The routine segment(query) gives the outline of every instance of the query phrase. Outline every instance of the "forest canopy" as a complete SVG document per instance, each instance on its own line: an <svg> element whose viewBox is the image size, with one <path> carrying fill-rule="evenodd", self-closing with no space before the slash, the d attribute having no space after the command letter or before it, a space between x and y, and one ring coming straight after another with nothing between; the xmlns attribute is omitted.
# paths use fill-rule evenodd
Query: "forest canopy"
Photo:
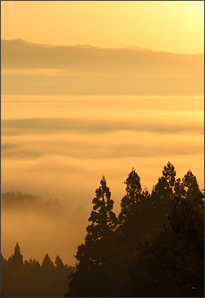
<svg viewBox="0 0 205 298"><path fill-rule="evenodd" d="M133 167L125 182L125 195L121 201L121 211L117 217L112 210L114 202L111 198L111 193L104 176L100 182L100 186L96 190L96 196L93 200L93 210L89 219L90 224L86 227L87 233L84 244L79 245L76 256L77 262L75 272L71 273L68 292L64 296L73 297L141 297L204 296L204 271L203 267L204 253L204 192L200 189L196 178L190 170L181 178L176 179L176 172L174 167L169 161L162 171L162 175L150 193L141 187L140 178Z"/></svg>

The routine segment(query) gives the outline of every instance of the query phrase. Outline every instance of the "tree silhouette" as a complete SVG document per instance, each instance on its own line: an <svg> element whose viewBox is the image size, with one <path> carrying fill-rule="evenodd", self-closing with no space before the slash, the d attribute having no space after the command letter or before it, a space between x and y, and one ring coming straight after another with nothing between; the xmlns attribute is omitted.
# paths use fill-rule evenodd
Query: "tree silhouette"
<svg viewBox="0 0 205 298"><path fill-rule="evenodd" d="M63 296L67 288L67 277L70 273L73 267L65 265L63 263L59 256L56 257L55 267L48 254L46 254L41 266L35 259L25 260L23 264L19 259L22 260L22 256L20 252L20 248L18 242L14 250L14 254L6 261L1 253L1 287L2 291L6 296L11 297L58 297Z"/></svg>
<svg viewBox="0 0 205 298"><path fill-rule="evenodd" d="M119 218L120 222L124 222L126 217L128 213L132 212L132 206L133 208L136 204L136 203L140 201L142 188L141 189L140 178L133 167L131 172L128 176L128 177L124 183L126 184L126 195L122 198L121 205L121 211L119 215Z"/></svg>
<svg viewBox="0 0 205 298"><path fill-rule="evenodd" d="M179 295L186 296L204 296L204 216L204 195L202 191L200 191L196 178L191 171L188 171L182 180L183 181L177 180L175 186L175 194L177 194L172 202L172 209L169 213L166 224L164 224L165 234L163 243L159 244L159 238L155 240L153 252L156 256L156 260L160 265L162 269L169 273L170 279L175 281Z"/></svg>
<svg viewBox="0 0 205 298"><path fill-rule="evenodd" d="M69 291L63 296L76 297L133 297L188 296L204 296L204 192L200 189L196 178L190 170L181 178L176 179L176 172L174 166L169 162L164 167L160 178L150 194L146 189L142 190L140 178L133 167L125 182L126 186L126 193L121 202L121 208L118 219L113 211L113 201L104 176L101 180L99 188L96 189L96 197L92 200L93 209L88 220L89 224L86 229L87 233L84 243L78 246L76 257L77 263L75 269L64 265L60 257L56 256L55 265L46 253L41 266L35 259L23 262L23 258L18 242L12 255L6 262L1 253L2 289L7 296L36 297L58 297L65 293L67 285L67 277L69 277ZM4 203L8 208L12 205L28 205L28 201L38 202L36 198L18 193L7 193L4 198ZM58 201L50 201L45 204L38 203L44 209L48 210L59 207Z"/></svg>
<svg viewBox="0 0 205 298"><path fill-rule="evenodd" d="M175 179L176 173L174 166L169 162L168 163L165 167L164 165L164 169L162 173L164 178L165 178L169 186L169 187L173 189L175 183Z"/></svg>
<svg viewBox="0 0 205 298"><path fill-rule="evenodd" d="M125 182L126 186L126 195L122 198L121 203L121 210L118 217L119 219L119 226L118 230L119 236L119 244L126 245L134 248L137 242L139 242L143 233L143 228L145 228L142 223L144 221L143 216L145 215L145 210L146 200L148 199L148 195L146 191L142 191L140 182L140 178L136 172L134 168L133 168Z"/></svg>
<svg viewBox="0 0 205 298"><path fill-rule="evenodd" d="M14 249L14 253L8 260L9 264L13 267L18 268L23 266L23 256L20 251L20 247L17 241L15 248Z"/></svg>
<svg viewBox="0 0 205 298"><path fill-rule="evenodd" d="M107 272L104 269L104 264L108 261L107 252L109 251L110 245L117 223L117 219L114 212L112 211L114 202L111 198L111 194L108 187L104 176L100 182L100 187L96 191L96 196L93 200L93 210L89 219L91 223L86 229L87 230L87 234L85 238L85 243L78 247L78 251L76 257L78 261L75 272L71 275L72 279L69 285L69 291L68 296L103 296L107 294L110 283Z"/></svg>
<svg viewBox="0 0 205 298"><path fill-rule="evenodd" d="M53 269L54 267L54 265L50 258L48 254L46 254L42 262L42 269L48 270L49 269Z"/></svg>
<svg viewBox="0 0 205 298"><path fill-rule="evenodd" d="M162 172L162 176L158 179L158 183L153 187L151 195L151 203L153 206L152 219L153 229L162 229L162 227L167 218L167 215L171 207L171 203L174 198L174 194L175 184L177 183L175 178L176 174L176 172L174 167L169 161L165 167L164 165L164 168Z"/></svg>
<svg viewBox="0 0 205 298"><path fill-rule="evenodd" d="M56 268L60 269L65 267L64 266L64 265L60 257L59 258L58 254L55 260L55 262Z"/></svg>
<svg viewBox="0 0 205 298"><path fill-rule="evenodd" d="M176 173L172 165L169 163L164 168L163 175L159 180L153 191L155 200L155 205L157 200L162 203L161 211L167 220L162 229L152 234L151 246L148 242L143 246L137 245L132 251L128 274L126 279L118 293L118 296L134 297L141 296L151 297L172 296L185 296L190 297L197 296L204 297L204 194L200 190L195 176L189 170L182 180L179 179L175 180ZM169 211L163 207L170 205ZM157 207L160 209L160 203ZM149 287L145 286L149 283Z"/></svg>

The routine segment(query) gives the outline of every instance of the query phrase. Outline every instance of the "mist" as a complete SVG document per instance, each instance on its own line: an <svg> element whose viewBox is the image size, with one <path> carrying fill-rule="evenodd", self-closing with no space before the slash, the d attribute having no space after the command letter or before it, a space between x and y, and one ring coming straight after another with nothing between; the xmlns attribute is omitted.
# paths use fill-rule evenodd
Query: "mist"
<svg viewBox="0 0 205 298"><path fill-rule="evenodd" d="M39 196L44 200L58 199L62 208L52 210L53 214L30 209L2 210L2 254L7 259L12 253L15 245L18 240L25 259L34 258L41 262L47 252L53 261L57 254L69 265L74 265L78 245L84 242L89 216L92 210L92 201L101 179L104 174L112 197L116 214L120 213L120 202L125 193L124 183L133 166L141 179L141 185L151 191L161 175L164 165L169 161L175 166L178 177L183 177L189 169L196 175L200 188L204 188L204 145L203 54L190 55L174 54L138 49L102 49L91 47L45 47L19 41L2 41L2 73L1 132L1 193L16 191Z"/></svg>
<svg viewBox="0 0 205 298"><path fill-rule="evenodd" d="M16 206L17 207L10 206L10 208L7 207L1 208L2 232L1 230L2 251L5 258L8 259L11 255L17 242L21 244L20 245L24 260L29 260L30 258L34 258L42 264L43 259L47 253L54 262L57 255L60 255L64 263L71 265L75 265L75 260L74 258L79 241L80 240L84 239L86 231L84 226L87 226L88 218L89 213L81 206L75 209L63 206L58 202L57 204L43 205L44 208L41 206L29 208L25 208L25 206L20 207ZM18 195L16 195L16 202L18 198Z"/></svg>

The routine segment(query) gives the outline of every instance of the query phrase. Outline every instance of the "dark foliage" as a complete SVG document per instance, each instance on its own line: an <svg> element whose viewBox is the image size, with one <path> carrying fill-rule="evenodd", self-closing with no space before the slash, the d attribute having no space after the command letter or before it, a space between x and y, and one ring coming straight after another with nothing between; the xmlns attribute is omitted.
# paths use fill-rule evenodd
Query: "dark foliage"
<svg viewBox="0 0 205 298"><path fill-rule="evenodd" d="M96 191L96 196L93 200L93 210L89 219L91 223L86 229L87 230L87 234L85 238L85 243L78 247L76 258L78 261L75 272L71 274L70 278L72 278L69 287L69 292L65 295L74 297L79 296L105 296L109 291L110 283L108 271L105 265L109 258L108 255L110 247L110 244L113 238L117 223L117 219L114 212L112 211L114 202L111 198L111 194L107 186L104 176L100 182L100 187Z"/></svg>
<svg viewBox="0 0 205 298"><path fill-rule="evenodd" d="M180 295L190 297L195 296L204 297L204 194L199 189L195 176L189 170L182 181L181 185L178 184L181 190L180 190L172 203L172 210L168 216L166 224L164 224L165 233L167 234L167 241L164 241L163 246L161 245L160 250L154 248L153 251L162 269L170 273L170 279L174 280L180 290Z"/></svg>
<svg viewBox="0 0 205 298"><path fill-rule="evenodd" d="M174 167L169 161L162 171L162 175L153 189L151 195L146 189L142 190L139 176L133 168L126 181L126 193L121 202L121 210L117 221L115 216L111 211L113 204L104 177L101 181L101 186L96 192L96 197L93 201L93 210L89 219L92 223L87 229L88 234L85 239L85 243L78 247L76 271L72 274L68 292L65 296L91 297L95 296L114 297L167 297L190 296L204 296L204 261L203 257L204 249L204 196L198 185L196 178L189 170L182 180L176 178L176 172Z"/></svg>
<svg viewBox="0 0 205 298"><path fill-rule="evenodd" d="M9 297L58 297L63 296L66 290L68 281L67 277L70 273L73 268L63 264L63 263L59 256L56 257L55 266L53 263L47 253L41 265L35 259L25 260L23 263L23 255L21 254L18 242L14 250L14 254L7 260L1 255L1 283L2 295Z"/></svg>
<svg viewBox="0 0 205 298"><path fill-rule="evenodd" d="M69 267L63 263L59 256L52 262L48 254L46 254L41 266L35 259L23 262L23 256L17 243L12 256L6 261L1 254L2 286L2 295L21 297L28 296L55 297L64 295L70 297L177 297L181 296L192 297L204 297L204 192L200 190L196 178L190 170L182 179L176 177L175 167L170 162L163 168L162 175L150 194L146 189L142 190L139 176L133 168L126 180L125 196L121 199L121 208L118 218L113 211L114 202L111 198L111 193L103 176L93 202L93 210L89 218L89 224L86 229L87 233L84 243L78 246L76 257L76 267ZM26 208L34 206L39 210L52 210L53 207L60 208L59 201L49 201L44 203L37 197L12 192L2 195L2 208L12 208L13 204Z"/></svg>

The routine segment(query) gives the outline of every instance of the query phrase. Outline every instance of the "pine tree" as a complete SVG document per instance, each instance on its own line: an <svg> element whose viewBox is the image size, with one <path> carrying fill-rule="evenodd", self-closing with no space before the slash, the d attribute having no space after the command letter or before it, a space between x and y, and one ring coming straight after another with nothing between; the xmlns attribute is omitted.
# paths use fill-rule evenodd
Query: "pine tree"
<svg viewBox="0 0 205 298"><path fill-rule="evenodd" d="M141 237L143 228L142 223L143 219L142 217L144 213L144 205L147 195L146 191L142 192L141 184L140 182L140 178L136 172L134 168L133 168L125 182L126 186L126 195L122 198L121 205L121 210L119 216L118 216L120 224L118 229L119 237L119 243L123 245L127 245L130 247L134 247Z"/></svg>
<svg viewBox="0 0 205 298"><path fill-rule="evenodd" d="M59 258L58 254L55 260L55 262L56 268L58 268L60 270L65 267L64 266L64 265L60 257Z"/></svg>
<svg viewBox="0 0 205 298"><path fill-rule="evenodd" d="M112 211L114 202L111 198L111 194L108 187L107 188L105 177L103 177L100 183L102 185L97 189L96 190L96 197L92 200L93 206L93 210L89 219L91 223L86 229L88 233L85 239L86 244L88 244L92 242L99 243L97 242L105 243L112 235L116 227L117 221L116 217L114 212Z"/></svg>
<svg viewBox="0 0 205 298"><path fill-rule="evenodd" d="M164 169L162 172L162 178L161 176L158 180L158 182L153 189L152 194L153 199L161 200L161 202L164 206L165 205L169 204L170 200L173 199L173 194L174 189L176 172L174 167L169 161L168 163L165 167L164 165Z"/></svg>
<svg viewBox="0 0 205 298"><path fill-rule="evenodd" d="M105 296L107 295L110 284L107 273L103 268L108 261L107 254L110 248L110 244L117 224L117 219L114 212L112 211L114 202L111 198L111 194L108 187L104 176L100 182L100 187L96 191L96 196L93 200L93 210L89 219L91 223L86 229L87 230L87 234L85 238L85 243L78 247L78 251L76 257L78 261L75 272L71 274L72 279L69 285L69 291L68 296L82 297L89 296Z"/></svg>
<svg viewBox="0 0 205 298"><path fill-rule="evenodd" d="M158 183L154 186L152 191L151 198L152 205L154 206L152 216L153 214L153 229L161 229L163 224L166 220L168 212L169 211L171 207L171 203L174 198L174 193L177 183L179 191L180 189L180 185L179 187L180 179L176 180L175 175L176 177L176 172L174 167L169 161L165 167L164 165L164 168L162 172L162 176L158 179Z"/></svg>
<svg viewBox="0 0 205 298"><path fill-rule="evenodd" d="M175 197L172 203L172 211L170 211L167 221L164 225L165 230L164 235L165 241L160 245L164 248L158 249L153 251L161 268L169 274L169 278L175 282L179 295L189 297L204 297L204 194L202 193L198 193L198 197L189 197L189 192L187 197L183 198ZM157 245L157 241L154 244L155 247Z"/></svg>
<svg viewBox="0 0 205 298"><path fill-rule="evenodd" d="M133 167L131 172L128 176L128 177L124 183L126 184L126 195L122 198L121 205L121 211L119 215L119 218L120 222L124 222L126 217L128 214L128 213L132 212L132 206L133 208L136 204L136 203L140 201L142 188L141 189L140 178Z"/></svg>
<svg viewBox="0 0 205 298"><path fill-rule="evenodd" d="M54 267L54 265L50 258L48 254L46 254L43 260L42 265L42 269L45 270L53 269Z"/></svg>
<svg viewBox="0 0 205 298"><path fill-rule="evenodd" d="M164 165L164 170L162 172L163 176L166 180L168 184L169 187L172 188L174 187L175 181L176 172L174 167L169 161L165 167Z"/></svg>
<svg viewBox="0 0 205 298"><path fill-rule="evenodd" d="M11 256L8 260L9 264L14 267L16 268L23 267L23 255L21 254L20 247L17 241L15 248L14 249L14 254L12 255Z"/></svg>
<svg viewBox="0 0 205 298"><path fill-rule="evenodd" d="M200 192L199 186L197 181L196 176L193 175L192 171L189 170L182 180L182 183L185 190L186 196L186 197L191 198L197 198Z"/></svg>

